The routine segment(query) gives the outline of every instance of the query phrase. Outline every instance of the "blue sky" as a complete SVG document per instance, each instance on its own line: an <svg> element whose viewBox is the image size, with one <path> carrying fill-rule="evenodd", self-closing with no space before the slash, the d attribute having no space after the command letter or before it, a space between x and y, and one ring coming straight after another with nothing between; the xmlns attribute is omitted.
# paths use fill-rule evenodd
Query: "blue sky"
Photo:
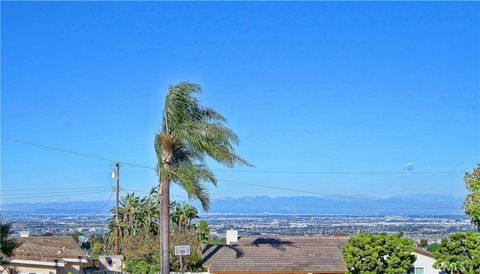
<svg viewBox="0 0 480 274"><path fill-rule="evenodd" d="M153 138L160 125L163 100L168 84L189 80L202 86L201 102L222 112L241 139L239 153L257 166L252 169L242 167L229 171L212 163L218 178L335 194L385 196L429 193L461 196L465 194L462 172L473 169L480 159L480 3L220 3L153 2L149 3L23 3L1 2L1 131L4 136L130 162L154 165ZM1 140L2 203L108 199L112 163L56 152ZM293 192L221 182L210 191L213 198L261 195L278 196L301 195ZM122 167L121 176L124 188L146 191L158 181L154 172L149 169ZM265 173L256 171L393 172L388 174L345 174ZM402 167L407 163L415 163L410 175ZM414 174L426 171L449 172L437 174ZM179 188L173 188L173 195L185 195ZM70 189L81 186L83 192ZM95 192L92 187L104 187Z"/></svg>

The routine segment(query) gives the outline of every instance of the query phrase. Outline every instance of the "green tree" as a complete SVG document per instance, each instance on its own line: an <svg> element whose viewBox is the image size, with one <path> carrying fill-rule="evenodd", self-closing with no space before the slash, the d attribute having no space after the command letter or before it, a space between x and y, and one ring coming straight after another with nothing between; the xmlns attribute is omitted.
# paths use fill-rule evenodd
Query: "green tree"
<svg viewBox="0 0 480 274"><path fill-rule="evenodd" d="M146 233L140 233L135 236L131 235L123 238L122 245L122 253L125 257L124 266L124 270L128 273L158 273L160 269L159 250L159 236L152 233L144 232Z"/></svg>
<svg viewBox="0 0 480 274"><path fill-rule="evenodd" d="M79 237L79 236L83 236L85 235L81 232L77 231L71 234L71 235L77 242Z"/></svg>
<svg viewBox="0 0 480 274"><path fill-rule="evenodd" d="M171 220L175 227L179 230L184 230L191 229L192 224L192 220L199 217L198 214L198 210L194 207L186 203L180 204L173 202L170 209Z"/></svg>
<svg viewBox="0 0 480 274"><path fill-rule="evenodd" d="M124 264L124 270L128 273L135 273L150 274L154 274L159 272L160 267L158 261L156 262L150 259L148 260L140 259L136 258L134 259L126 260Z"/></svg>
<svg viewBox="0 0 480 274"><path fill-rule="evenodd" d="M428 240L424 239L421 239L418 246L425 249L426 247L427 249L428 244Z"/></svg>
<svg viewBox="0 0 480 274"><path fill-rule="evenodd" d="M96 243L104 244L104 240L102 236L100 235L93 235L89 237L88 241L91 245L92 246Z"/></svg>
<svg viewBox="0 0 480 274"><path fill-rule="evenodd" d="M448 273L461 273L459 274L468 273L480 273L480 233L466 232L468 233L453 233L447 238L442 239L439 250L435 252L436 260L434 267L438 268Z"/></svg>
<svg viewBox="0 0 480 274"><path fill-rule="evenodd" d="M188 230L182 231L175 231L170 234L170 260L170 271L202 271L201 254L202 249L201 246L202 244L199 240L198 231ZM183 262L181 267L179 256L174 256L174 249L175 245L190 245L191 254L188 256L183 256L182 260Z"/></svg>
<svg viewBox="0 0 480 274"><path fill-rule="evenodd" d="M17 270L13 267L8 266L9 262L9 258L13 253L16 248L20 246L21 243L15 239L8 237L10 233L11 227L11 223L0 223L0 267L4 269L8 273L17 273Z"/></svg>
<svg viewBox="0 0 480 274"><path fill-rule="evenodd" d="M361 232L356 236L349 238L343 249L343 257L346 263L348 273L362 273L375 274L379 273L400 274L405 274L417 257L412 254L413 248L413 241L406 238L402 238L403 233L392 235L382 234L374 235L369 233Z"/></svg>
<svg viewBox="0 0 480 274"><path fill-rule="evenodd" d="M134 237L147 233L154 235L158 233L157 209L156 194L153 188L148 195L144 197L138 197L133 193L127 194L121 198L119 210L119 223L116 222L115 213L115 208L111 209L112 216L109 221L109 231L107 239L107 245L112 251L114 246L116 234L116 227L119 226L120 251L123 255L123 239L127 237Z"/></svg>
<svg viewBox="0 0 480 274"><path fill-rule="evenodd" d="M464 179L468 193L464 201L463 207L467 215L471 217L472 221L480 232L480 165L478 165L473 171L469 173L465 173Z"/></svg>
<svg viewBox="0 0 480 274"><path fill-rule="evenodd" d="M210 231L207 222L203 220L200 220L198 226L198 237L200 242L204 244L208 243L208 242L210 239Z"/></svg>
<svg viewBox="0 0 480 274"><path fill-rule="evenodd" d="M433 253L440 250L440 246L442 246L438 243L433 243L429 245L428 244L427 251L428 251L432 253Z"/></svg>
<svg viewBox="0 0 480 274"><path fill-rule="evenodd" d="M20 242L13 238L8 237L10 233L11 229L11 223L6 223L4 224L0 224L0 249L3 254L8 258L9 257L13 254L14 249L20 246Z"/></svg>
<svg viewBox="0 0 480 274"><path fill-rule="evenodd" d="M161 240L162 274L169 274L169 222L170 182L178 184L188 193L189 197L198 199L206 211L209 206L209 196L203 182L209 182L216 186L216 178L206 164L206 156L231 168L236 164L249 164L234 153L234 145L238 144L239 139L235 133L224 125L226 121L222 115L212 109L201 106L194 94L201 91L200 86L190 83L181 83L169 87L165 100L161 131L155 136L155 147L157 158L157 171L159 175L159 182L158 191L161 196L161 204L159 208L161 222L160 226Z"/></svg>
<svg viewBox="0 0 480 274"><path fill-rule="evenodd" d="M99 255L103 253L104 251L104 246L103 244L99 242L95 242L92 246L91 251L94 255Z"/></svg>

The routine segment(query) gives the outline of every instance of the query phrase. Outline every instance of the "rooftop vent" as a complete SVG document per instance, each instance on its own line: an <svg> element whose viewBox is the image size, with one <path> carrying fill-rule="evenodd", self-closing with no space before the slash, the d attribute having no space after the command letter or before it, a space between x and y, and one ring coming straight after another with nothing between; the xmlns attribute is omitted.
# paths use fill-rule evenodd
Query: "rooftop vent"
<svg viewBox="0 0 480 274"><path fill-rule="evenodd" d="M226 244L229 245L233 243L239 242L238 241L238 231L234 229L228 229L226 233Z"/></svg>

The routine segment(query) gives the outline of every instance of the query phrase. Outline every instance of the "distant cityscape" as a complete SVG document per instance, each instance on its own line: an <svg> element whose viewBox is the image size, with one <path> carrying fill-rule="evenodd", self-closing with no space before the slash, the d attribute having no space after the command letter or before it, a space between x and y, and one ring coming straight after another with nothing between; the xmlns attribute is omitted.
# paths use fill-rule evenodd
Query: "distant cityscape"
<svg viewBox="0 0 480 274"><path fill-rule="evenodd" d="M440 216L356 216L334 215L301 215L279 214L208 214L200 216L202 220L206 220L214 237L221 238L225 236L225 231L230 228L237 229L240 237L253 236L288 236L311 235L332 235L355 234L361 230L374 233L394 233L402 231L409 238L418 243L421 239L425 239L430 243L436 242L454 232L464 232L473 229L469 218L460 215ZM58 235L69 235L79 231L86 236L93 235L106 235L108 231L108 220L111 215L90 215L68 214L63 215L51 214L38 214L6 213L3 217L4 221L13 223L12 230L14 234L19 234L23 230L29 230L31 235L43 235L47 234Z"/></svg>

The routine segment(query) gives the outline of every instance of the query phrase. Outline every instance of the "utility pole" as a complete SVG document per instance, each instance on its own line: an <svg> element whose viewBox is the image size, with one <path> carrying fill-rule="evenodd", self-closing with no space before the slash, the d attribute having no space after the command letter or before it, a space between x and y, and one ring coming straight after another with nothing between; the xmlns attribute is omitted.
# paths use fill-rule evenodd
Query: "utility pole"
<svg viewBox="0 0 480 274"><path fill-rule="evenodd" d="M116 230L115 245L114 249L115 255L118 255L119 253L119 225L118 227L119 219L119 195L120 185L119 180L120 174L119 176L120 169L120 165L118 161L115 165L116 168L114 172L116 180L116 218L115 216L116 224Z"/></svg>

